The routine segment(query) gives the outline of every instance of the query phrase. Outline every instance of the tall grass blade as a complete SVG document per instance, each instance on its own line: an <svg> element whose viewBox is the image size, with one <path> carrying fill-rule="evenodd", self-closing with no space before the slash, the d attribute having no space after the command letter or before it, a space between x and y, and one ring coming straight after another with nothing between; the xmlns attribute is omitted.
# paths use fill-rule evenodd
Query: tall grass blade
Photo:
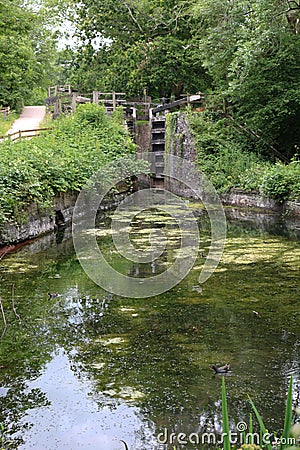
<svg viewBox="0 0 300 450"><path fill-rule="evenodd" d="M225 382L224 377L222 377L222 418L223 438L223 450L230 450L230 437L229 424L228 413L226 397L226 393Z"/></svg>
<svg viewBox="0 0 300 450"><path fill-rule="evenodd" d="M259 413L250 397L249 396L249 400L256 417L259 423L260 427L260 431L261 431L263 435L267 435L267 431L262 419ZM271 443L266 443L266 447L268 450L272 450L272 446ZM262 441L260 444L262 445Z"/></svg>
<svg viewBox="0 0 300 450"><path fill-rule="evenodd" d="M291 375L289 386L287 398L286 409L285 414L284 427L281 439L280 446L280 450L281 450L285 447L289 446L288 442L289 434L290 436L290 431L292 424L292 395L293 379Z"/></svg>
<svg viewBox="0 0 300 450"><path fill-rule="evenodd" d="M253 420L252 415L250 412L249 421L249 433L248 431L249 442L247 442L245 443L253 444Z"/></svg>

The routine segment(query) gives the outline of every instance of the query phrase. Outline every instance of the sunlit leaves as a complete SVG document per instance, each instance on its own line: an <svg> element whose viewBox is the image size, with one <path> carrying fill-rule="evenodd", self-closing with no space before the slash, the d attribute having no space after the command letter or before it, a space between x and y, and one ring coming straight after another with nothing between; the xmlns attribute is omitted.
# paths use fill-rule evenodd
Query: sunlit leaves
<svg viewBox="0 0 300 450"><path fill-rule="evenodd" d="M0 105L7 106L20 110L24 102L30 102L33 95L33 91L37 88L46 88L52 78L53 72L53 67L51 63L55 52L55 44L52 36L52 32L46 28L41 15L23 6L22 2L17 0L9 2L9 6L2 0L0 2Z"/></svg>

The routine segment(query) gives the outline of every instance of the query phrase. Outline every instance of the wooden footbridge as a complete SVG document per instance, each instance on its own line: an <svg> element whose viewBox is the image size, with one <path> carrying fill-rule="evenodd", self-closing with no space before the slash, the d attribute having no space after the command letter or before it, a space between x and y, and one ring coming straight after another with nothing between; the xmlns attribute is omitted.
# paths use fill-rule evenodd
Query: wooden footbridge
<svg viewBox="0 0 300 450"><path fill-rule="evenodd" d="M181 99L167 102L168 99L162 98L160 103L153 103L151 98L145 94L140 98L132 98L127 100L125 92L104 92L94 91L88 94L80 94L78 91L72 90L71 85L66 85L62 86L53 86L48 88L48 96L45 102L48 109L56 117L63 113L74 112L78 104L85 103L103 104L109 116L120 106L124 108L124 123L135 140L137 132L137 123L142 121L148 124L148 130L150 133L150 151L152 154L152 174L150 182L152 187L164 187L164 160L165 146L166 124L166 113L188 104L193 103L203 106L204 94L189 95L187 94Z"/></svg>

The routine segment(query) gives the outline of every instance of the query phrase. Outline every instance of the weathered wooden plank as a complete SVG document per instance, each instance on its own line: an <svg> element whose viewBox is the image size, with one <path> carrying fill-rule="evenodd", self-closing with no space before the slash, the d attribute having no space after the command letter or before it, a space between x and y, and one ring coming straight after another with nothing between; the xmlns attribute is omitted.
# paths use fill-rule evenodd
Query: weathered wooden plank
<svg viewBox="0 0 300 450"><path fill-rule="evenodd" d="M195 94L197 95L192 95L166 104L157 106L157 107L152 109L152 113L154 114L171 109L178 107L178 106L194 102L203 99L203 95L199 94Z"/></svg>

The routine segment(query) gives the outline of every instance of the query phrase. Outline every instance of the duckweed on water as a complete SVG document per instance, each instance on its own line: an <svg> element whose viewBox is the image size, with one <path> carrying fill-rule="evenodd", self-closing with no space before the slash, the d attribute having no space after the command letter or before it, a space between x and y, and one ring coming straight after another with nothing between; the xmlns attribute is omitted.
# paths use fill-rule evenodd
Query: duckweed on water
<svg viewBox="0 0 300 450"><path fill-rule="evenodd" d="M97 417L97 425L86 436L90 443L97 435L108 436L108 442L115 438L116 429L122 429L122 437L131 448L154 450L153 440L160 429L179 430L185 433L210 430L220 431L221 417L220 388L221 378L212 376L208 365L230 362L233 372L226 380L228 403L232 425L249 417L250 407L246 400L249 393L272 432L281 428L289 374L294 373L294 391L299 390L300 347L299 342L299 306L300 282L297 276L300 266L300 251L299 242L253 230L229 225L226 249L218 269L206 283L200 286L198 280L204 261L200 253L194 268L180 284L162 295L146 300L122 298L106 293L88 279L77 261L70 240L53 241L49 247L33 252L30 246L1 260L1 290L8 326L1 342L0 380L3 391L0 422L19 431L29 447L34 432L41 444L45 442L66 444L54 420L51 432L39 422L38 413L46 407L58 418L62 409L68 418L73 412L77 419L70 420L66 434L79 437L78 430ZM139 274L152 273L152 267L121 261L118 253L113 251L108 225L103 224L98 235L103 251L118 270L131 274L138 268ZM65 387L52 380L58 368L54 364L62 353L68 366L60 377L69 377ZM162 265L173 260L177 231L171 223L167 233L172 239ZM140 246L146 238L142 225L137 223L132 232ZM22 321L17 321L11 308L11 284L15 283L15 304ZM81 414L77 414L76 405L66 408L76 392L78 402L86 402ZM208 252L209 238L205 227L202 233L201 251ZM47 292L57 292L62 296L49 302ZM133 406L136 419L126 423L125 415L131 416ZM62 398L55 397L49 386L64 394ZM147 438L134 438L142 428ZM32 431L26 431L25 421L33 423ZM99 442L91 449L99 450ZM259 317L253 314L253 310L259 311ZM41 381L48 376L48 384ZM115 448L108 443L106 449ZM36 417L29 412L37 411Z"/></svg>

